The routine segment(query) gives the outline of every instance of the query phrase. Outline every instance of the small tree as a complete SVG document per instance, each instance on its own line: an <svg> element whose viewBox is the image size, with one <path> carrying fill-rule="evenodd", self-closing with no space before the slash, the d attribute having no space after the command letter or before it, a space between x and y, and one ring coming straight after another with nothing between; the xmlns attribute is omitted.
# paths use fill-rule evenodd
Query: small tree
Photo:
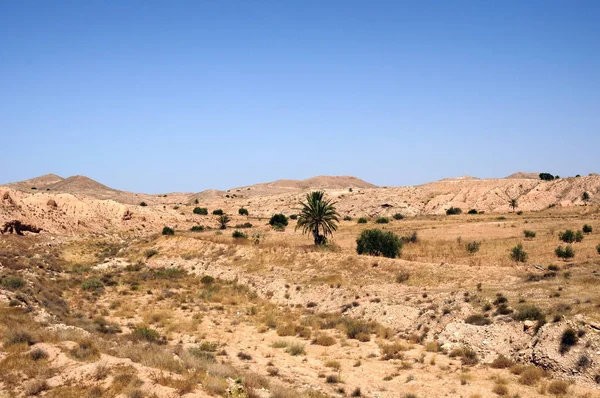
<svg viewBox="0 0 600 398"><path fill-rule="evenodd" d="M510 199L509 204L510 207L512 207L513 213L518 206L518 202L517 199Z"/></svg>
<svg viewBox="0 0 600 398"><path fill-rule="evenodd" d="M474 215L478 214L478 211L475 209L471 209L467 212L469 213L467 214Z"/></svg>
<svg viewBox="0 0 600 398"><path fill-rule="evenodd" d="M330 199L326 199L323 191L315 191L307 194L304 202L300 202L301 207L298 222L295 229L302 228L303 233L313 235L315 245L326 244L328 236L333 234L337 229L337 224L339 221L339 215L336 210L335 205L337 203Z"/></svg>
<svg viewBox="0 0 600 398"><path fill-rule="evenodd" d="M208 212L207 208L196 207L193 209L193 213L199 215L207 215L208 213Z"/></svg>
<svg viewBox="0 0 600 398"><path fill-rule="evenodd" d="M546 181L551 181L555 179L555 178L552 174L548 173L540 173L539 176L540 179Z"/></svg>
<svg viewBox="0 0 600 398"><path fill-rule="evenodd" d="M148 206L146 202L143 201L138 204L143 207Z"/></svg>
<svg viewBox="0 0 600 398"><path fill-rule="evenodd" d="M523 249L523 248L522 244L518 244L518 245L512 248L511 251L510 256L512 260L518 263L519 262L523 262L523 263L527 261L527 254Z"/></svg>
<svg viewBox="0 0 600 398"><path fill-rule="evenodd" d="M237 230L236 230L232 233L232 237L235 239L247 239L248 237L247 235Z"/></svg>
<svg viewBox="0 0 600 398"><path fill-rule="evenodd" d="M583 233L588 234L592 233L593 229L591 225L588 224L584 224L583 229Z"/></svg>
<svg viewBox="0 0 600 398"><path fill-rule="evenodd" d="M220 227L219 228L223 230L227 228L227 224L231 221L229 217L226 215L220 215L217 221L218 221Z"/></svg>
<svg viewBox="0 0 600 398"><path fill-rule="evenodd" d="M572 258L576 255L571 245L566 245L564 249L560 244L555 250L555 252L556 256L566 261L567 260Z"/></svg>
<svg viewBox="0 0 600 398"><path fill-rule="evenodd" d="M390 231L385 232L378 229L369 229L362 231L357 241L357 254L365 254L375 256L382 256L390 258L394 258L401 254L402 245L402 241L398 235Z"/></svg>
<svg viewBox="0 0 600 398"><path fill-rule="evenodd" d="M249 215L249 213L247 209L242 207L238 210L238 214L244 216L244 215L247 216Z"/></svg>
<svg viewBox="0 0 600 398"><path fill-rule="evenodd" d="M590 200L590 196L588 192L583 192L582 196L582 200L585 202L588 202Z"/></svg>
<svg viewBox="0 0 600 398"><path fill-rule="evenodd" d="M280 213L274 215L270 218L269 223L272 227L279 228L283 228L287 226L288 224L288 219L284 214Z"/></svg>
<svg viewBox="0 0 600 398"><path fill-rule="evenodd" d="M219 216L224 214L223 210L221 209L215 209L217 210L213 210L212 214L215 215L219 215Z"/></svg>
<svg viewBox="0 0 600 398"><path fill-rule="evenodd" d="M167 226L165 226L162 231L162 235L174 235L175 233L174 229L171 228Z"/></svg>

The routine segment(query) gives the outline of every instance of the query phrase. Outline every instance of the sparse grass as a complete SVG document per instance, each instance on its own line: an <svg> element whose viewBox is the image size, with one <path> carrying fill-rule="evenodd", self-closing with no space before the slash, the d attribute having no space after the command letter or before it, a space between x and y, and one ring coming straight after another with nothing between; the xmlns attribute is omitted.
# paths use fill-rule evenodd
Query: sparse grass
<svg viewBox="0 0 600 398"><path fill-rule="evenodd" d="M303 344L296 343L293 343L289 344L286 350L291 356L305 355L306 354L305 349L305 345Z"/></svg>

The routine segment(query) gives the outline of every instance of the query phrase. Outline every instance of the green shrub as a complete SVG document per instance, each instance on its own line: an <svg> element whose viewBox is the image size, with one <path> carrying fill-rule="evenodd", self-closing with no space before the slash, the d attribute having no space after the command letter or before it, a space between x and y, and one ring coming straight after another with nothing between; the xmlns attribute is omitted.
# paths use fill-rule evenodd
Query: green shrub
<svg viewBox="0 0 600 398"><path fill-rule="evenodd" d="M389 219L386 217L381 217L377 218L375 222L378 224L385 224L389 223Z"/></svg>
<svg viewBox="0 0 600 398"><path fill-rule="evenodd" d="M357 254L364 254L376 256L382 256L390 258L394 258L401 254L402 244L402 240L394 233L390 231L386 232L377 229L363 230L362 232L357 240Z"/></svg>
<svg viewBox="0 0 600 398"><path fill-rule="evenodd" d="M413 231L413 232L409 234L404 236L401 238L403 243L417 243L418 241L418 235L417 231Z"/></svg>
<svg viewBox="0 0 600 398"><path fill-rule="evenodd" d="M585 202L589 201L590 200L590 196L588 192L583 192L582 196L582 200Z"/></svg>
<svg viewBox="0 0 600 398"><path fill-rule="evenodd" d="M512 248L511 251L510 256L513 261L518 262L526 262L527 260L527 254L523 249L523 248L522 244L518 244L518 245Z"/></svg>
<svg viewBox="0 0 600 398"><path fill-rule="evenodd" d="M468 253L473 254L479 251L480 250L481 242L477 241L469 241L465 246L466 250Z"/></svg>
<svg viewBox="0 0 600 398"><path fill-rule="evenodd" d="M359 219L358 217L357 223L360 224L366 224L368 220L364 217L360 217Z"/></svg>
<svg viewBox="0 0 600 398"><path fill-rule="evenodd" d="M297 214L293 214L288 217L293 220L297 220L298 216Z"/></svg>
<svg viewBox="0 0 600 398"><path fill-rule="evenodd" d="M247 235L237 230L236 230L232 233L232 237L235 239L247 239L248 237Z"/></svg>
<svg viewBox="0 0 600 398"><path fill-rule="evenodd" d="M148 249L150 250L146 250L144 254L147 259L148 259L158 254L160 252L156 249Z"/></svg>
<svg viewBox="0 0 600 398"><path fill-rule="evenodd" d="M199 204L199 200L197 198L195 199L194 200L194 204Z"/></svg>
<svg viewBox="0 0 600 398"><path fill-rule="evenodd" d="M474 215L478 214L478 211L475 209L471 209L467 212L469 213L467 214Z"/></svg>
<svg viewBox="0 0 600 398"><path fill-rule="evenodd" d="M205 227L202 225L196 225L198 226L193 226L191 227L191 231L196 232L200 232L204 231Z"/></svg>
<svg viewBox="0 0 600 398"><path fill-rule="evenodd" d="M221 209L215 209L217 210L213 210L212 214L215 215L219 215L219 216L224 214L223 210Z"/></svg>
<svg viewBox="0 0 600 398"><path fill-rule="evenodd" d="M600 245L599 243L596 247L596 249L599 255L600 253Z"/></svg>
<svg viewBox="0 0 600 398"><path fill-rule="evenodd" d="M144 206L142 207L148 206L147 203L142 201L142 202L139 203L139 206Z"/></svg>
<svg viewBox="0 0 600 398"><path fill-rule="evenodd" d="M523 233L525 237L525 238L529 238L529 239L537 237L536 236L536 232L531 230L524 230Z"/></svg>
<svg viewBox="0 0 600 398"><path fill-rule="evenodd" d="M22 278L14 276L10 276L1 280L1 285L9 289L14 290L19 289L25 285L25 281Z"/></svg>
<svg viewBox="0 0 600 398"><path fill-rule="evenodd" d="M571 347L577 344L578 338L576 333L573 329L569 328L565 330L564 331L561 337L559 349L560 353L563 354L569 351Z"/></svg>
<svg viewBox="0 0 600 398"><path fill-rule="evenodd" d="M249 214L249 213L247 209L242 207L243 208L239 208L238 213L240 215L245 216L243 215L248 216Z"/></svg>
<svg viewBox="0 0 600 398"><path fill-rule="evenodd" d="M346 216L342 219L345 221L351 221L352 219L352 217L348 216Z"/></svg>
<svg viewBox="0 0 600 398"><path fill-rule="evenodd" d="M462 209L455 207L450 207L450 208L446 210L446 215L458 215L462 213Z"/></svg>
<svg viewBox="0 0 600 398"><path fill-rule="evenodd" d="M404 219L404 216L400 213L395 213L393 216L394 219L396 220L400 220Z"/></svg>
<svg viewBox="0 0 600 398"><path fill-rule="evenodd" d="M513 316L514 319L518 321L532 320L544 323L546 322L545 316L542 310L538 307L534 305L523 305L517 309L517 312Z"/></svg>
<svg viewBox="0 0 600 398"><path fill-rule="evenodd" d="M167 226L165 226L162 231L162 235L174 235L175 233L174 229L171 228Z"/></svg>
<svg viewBox="0 0 600 398"><path fill-rule="evenodd" d="M252 228L253 226L254 225L249 222L246 222L242 224L236 224L235 228L241 229L248 228Z"/></svg>
<svg viewBox="0 0 600 398"><path fill-rule="evenodd" d="M214 278L212 276L208 275L205 275L201 278L200 282L204 284L212 284L214 282Z"/></svg>
<svg viewBox="0 0 600 398"><path fill-rule="evenodd" d="M82 284L81 286L83 290L92 290L96 291L102 289L104 285L100 279L93 277L95 278L90 278L85 280Z"/></svg>
<svg viewBox="0 0 600 398"><path fill-rule="evenodd" d="M208 213L208 209L206 208L196 207L193 209L193 213L199 215L207 215Z"/></svg>
<svg viewBox="0 0 600 398"><path fill-rule="evenodd" d="M144 340L151 342L158 342L160 338L160 334L155 330L146 326L137 326L132 330L132 335L135 339Z"/></svg>
<svg viewBox="0 0 600 398"><path fill-rule="evenodd" d="M591 225L587 224L584 224L583 229L583 233L590 234L588 233L592 233L593 229Z"/></svg>
<svg viewBox="0 0 600 398"><path fill-rule="evenodd" d="M550 181L554 180L555 178L552 174L548 173L541 173L540 172L539 177L541 180Z"/></svg>
<svg viewBox="0 0 600 398"><path fill-rule="evenodd" d="M274 227L278 227L282 228L288 225L288 218L283 214L279 213L274 215L270 218L269 224Z"/></svg>
<svg viewBox="0 0 600 398"><path fill-rule="evenodd" d="M576 255L571 245L566 245L564 249L560 244L555 250L555 252L556 256L565 260L572 258Z"/></svg>
<svg viewBox="0 0 600 398"><path fill-rule="evenodd" d="M579 242L583 239L583 233L580 231L575 232L572 230L568 229L563 232L560 232L558 236L559 236L559 240L560 240L566 243L570 243Z"/></svg>

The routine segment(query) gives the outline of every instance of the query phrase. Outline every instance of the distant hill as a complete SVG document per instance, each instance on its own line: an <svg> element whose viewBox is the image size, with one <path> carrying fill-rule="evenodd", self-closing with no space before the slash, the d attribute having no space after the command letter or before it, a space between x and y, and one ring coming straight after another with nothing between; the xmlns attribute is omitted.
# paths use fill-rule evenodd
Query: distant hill
<svg viewBox="0 0 600 398"><path fill-rule="evenodd" d="M270 194L292 193L314 189L347 189L351 188L356 189L377 188L377 186L356 177L350 176L318 176L302 180L298 180L284 179L266 183L261 183L228 190L228 192L237 193L244 196L252 196Z"/></svg>
<svg viewBox="0 0 600 398"><path fill-rule="evenodd" d="M539 176L540 173L530 172L517 172L505 177L507 179L540 179Z"/></svg>
<svg viewBox="0 0 600 398"><path fill-rule="evenodd" d="M29 191L33 188L40 189L45 189L47 186L58 183L65 179L55 174L47 174L41 176L26 180L7 184L6 185L19 190Z"/></svg>

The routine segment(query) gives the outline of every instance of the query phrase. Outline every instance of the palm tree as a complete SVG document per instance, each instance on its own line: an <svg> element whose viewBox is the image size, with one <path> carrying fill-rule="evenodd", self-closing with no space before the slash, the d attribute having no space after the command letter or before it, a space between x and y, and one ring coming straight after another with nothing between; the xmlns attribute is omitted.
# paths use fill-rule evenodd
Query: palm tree
<svg viewBox="0 0 600 398"><path fill-rule="evenodd" d="M513 210L513 213L518 206L518 204L517 199L510 199L509 204L510 208L511 206Z"/></svg>
<svg viewBox="0 0 600 398"><path fill-rule="evenodd" d="M227 227L227 223L231 222L230 221L230 218L226 215L220 215L218 219L218 221L220 225L220 229L226 229Z"/></svg>
<svg viewBox="0 0 600 398"><path fill-rule="evenodd" d="M314 191L307 194L304 202L300 202L301 207L296 228L296 230L301 227L304 234L313 234L315 245L325 244L327 240L327 235L333 235L333 231L337 231L337 222L340 222L334 205L338 202L333 202L329 199L324 199L324 191Z"/></svg>

